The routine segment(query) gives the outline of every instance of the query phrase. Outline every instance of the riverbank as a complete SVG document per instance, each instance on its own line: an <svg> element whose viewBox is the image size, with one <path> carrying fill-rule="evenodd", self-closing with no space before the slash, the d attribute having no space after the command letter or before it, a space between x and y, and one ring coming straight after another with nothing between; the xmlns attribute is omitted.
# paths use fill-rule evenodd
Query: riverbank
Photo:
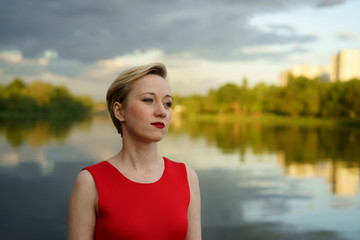
<svg viewBox="0 0 360 240"><path fill-rule="evenodd" d="M234 114L192 114L194 115L183 116L180 120L190 120L210 122L214 121L219 122L239 122L250 123L254 122L259 123L266 125L287 125L310 126L316 126L331 127L335 126L360 127L360 119L346 119L336 118L338 119L320 118L288 117L273 115L251 116L241 116ZM174 121L178 120L174 117Z"/></svg>
<svg viewBox="0 0 360 240"><path fill-rule="evenodd" d="M53 111L49 112L0 112L0 120L10 120L14 119L33 120L46 120L65 119L69 120L73 119L75 120L78 119L82 119L84 118L92 115L92 113L84 111L74 111L70 112L66 111Z"/></svg>
<svg viewBox="0 0 360 240"><path fill-rule="evenodd" d="M174 114L172 122L183 121L219 122L231 122L256 123L260 123L263 125L286 125L309 126L316 126L329 127L340 126L360 128L360 119L329 118L288 117L276 115L270 115L270 114L258 116L251 116L232 114L194 114L188 115L184 114L180 116ZM0 112L0 120L24 119L27 120L51 120L58 119L77 120L89 117L101 116L105 118L109 117L108 113L104 111L80 112Z"/></svg>

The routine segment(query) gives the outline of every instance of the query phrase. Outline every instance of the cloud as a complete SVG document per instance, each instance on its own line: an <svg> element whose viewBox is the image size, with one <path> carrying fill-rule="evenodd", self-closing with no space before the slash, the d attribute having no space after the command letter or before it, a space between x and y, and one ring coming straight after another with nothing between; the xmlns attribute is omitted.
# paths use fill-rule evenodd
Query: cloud
<svg viewBox="0 0 360 240"><path fill-rule="evenodd" d="M342 4L346 2L346 0L324 0L320 1L317 5L317 7L331 7L337 5Z"/></svg>
<svg viewBox="0 0 360 240"><path fill-rule="evenodd" d="M360 40L360 34L356 33L348 32L340 32L336 34L336 38L340 40L358 40L356 41Z"/></svg>
<svg viewBox="0 0 360 240"><path fill-rule="evenodd" d="M102 59L107 59L126 54L131 54L134 50L146 51L150 49L161 49L167 54L181 54L190 52L196 56L217 59L239 59L248 57L241 54L234 54L233 49L238 49L249 46L263 44L304 43L317 40L309 35L289 32L285 35L278 31L269 32L249 26L249 19L256 14L280 11L300 6L328 6L345 2L326 0L279 0L227 1L213 0L209 1L201 0L193 1L185 0L106 0L99 2L95 1L77 0L49 1L35 0L3 0L0 4L0 28L3 32L0 36L0 49L21 51L26 58L37 58L43 55L50 48L57 58L92 62Z"/></svg>
<svg viewBox="0 0 360 240"><path fill-rule="evenodd" d="M2 51L4 52L0 52L0 59L5 61L7 62L14 63L18 63L22 61L23 60L23 56L22 56L21 52L17 51Z"/></svg>
<svg viewBox="0 0 360 240"><path fill-rule="evenodd" d="M13 51L0 51L0 69L2 70L2 74L15 76L24 75L33 75L42 72L48 63L48 59L42 57L34 59L28 58L24 58L24 57L20 51L15 50ZM3 81L3 79L0 80Z"/></svg>
<svg viewBox="0 0 360 240"><path fill-rule="evenodd" d="M279 72L284 62L315 59L308 50L319 40L316 31L310 32L295 28L296 24L285 21L277 21L282 24L273 24L268 20L255 25L253 21L258 16L273 16L277 13L292 13L301 8L332 7L346 1L322 0L152 0L108 0L98 1L76 0L49 1L39 0L1 0L0 5L0 84L10 81L16 76L22 77L28 82L34 79L39 79L53 83L66 84L76 93L87 94L102 100L111 81L126 67L156 61L164 62L168 68L170 84L180 93L206 92L210 88L215 88L227 81L240 81L242 77L251 77L252 81L264 80L273 83L276 79L274 72ZM351 34L339 33L338 38L355 39Z"/></svg>
<svg viewBox="0 0 360 240"><path fill-rule="evenodd" d="M280 32L278 33L289 34L294 33L296 32L294 28L290 26L286 25L273 24L269 24L268 26L267 24L267 29L268 27L269 31Z"/></svg>
<svg viewBox="0 0 360 240"><path fill-rule="evenodd" d="M58 59L53 57L53 53L46 53L50 58L36 58L30 59L24 58L21 52L17 51L8 51L0 52L0 84L6 84L12 80L14 76L18 76L28 83L36 79L48 82L57 85L68 85L75 93L89 95L93 97L97 100L103 100L107 88L114 79L118 76L121 71L130 66L138 65L147 62L152 62L161 60L166 61L163 52L158 49L152 49L148 51L141 51L137 50L130 54L120 56L110 59L102 59L95 62L88 63L77 60ZM45 60L47 64L40 64Z"/></svg>
<svg viewBox="0 0 360 240"><path fill-rule="evenodd" d="M261 46L257 46L245 47L240 50L244 53L242 54L256 54L273 53L290 52L294 50L293 46L291 45L259 45Z"/></svg>
<svg viewBox="0 0 360 240"><path fill-rule="evenodd" d="M42 57L35 59L28 59L24 58L22 53L20 51L16 50L11 50L13 51L0 51L0 62L2 59L2 61L13 64L21 64L32 63L42 65L47 65L48 63L48 58L46 57Z"/></svg>

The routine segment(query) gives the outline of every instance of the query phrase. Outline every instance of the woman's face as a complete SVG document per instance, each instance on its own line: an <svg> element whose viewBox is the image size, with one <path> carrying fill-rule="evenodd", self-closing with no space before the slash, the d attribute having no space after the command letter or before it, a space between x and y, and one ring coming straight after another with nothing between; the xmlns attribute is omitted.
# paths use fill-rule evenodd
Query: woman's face
<svg viewBox="0 0 360 240"><path fill-rule="evenodd" d="M165 79L157 75L149 74L138 80L132 85L132 88L126 99L126 104L121 104L122 127L123 137L130 136L135 138L138 140L148 142L156 142L161 140L167 131L170 123L172 112L171 114L172 96L170 88Z"/></svg>

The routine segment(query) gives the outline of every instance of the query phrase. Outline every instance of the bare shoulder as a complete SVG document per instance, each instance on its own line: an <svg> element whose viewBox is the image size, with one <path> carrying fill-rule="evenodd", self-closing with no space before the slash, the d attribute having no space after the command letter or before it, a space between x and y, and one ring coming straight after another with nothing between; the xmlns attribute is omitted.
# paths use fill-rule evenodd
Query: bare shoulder
<svg viewBox="0 0 360 240"><path fill-rule="evenodd" d="M82 214L89 209L89 211L96 210L97 204L97 189L93 178L89 171L85 170L81 170L83 171L79 172L75 180L72 192L70 197L69 208L70 213L82 212Z"/></svg>
<svg viewBox="0 0 360 240"><path fill-rule="evenodd" d="M193 185L197 185L199 184L198 181L198 176L195 170L190 167L187 164L186 166L187 174L190 185L195 186Z"/></svg>
<svg viewBox="0 0 360 240"><path fill-rule="evenodd" d="M93 178L91 174L88 170L84 169L85 170L80 171L77 176L76 181L85 182L83 183L90 182L94 182Z"/></svg>
<svg viewBox="0 0 360 240"><path fill-rule="evenodd" d="M79 172L75 180L74 185L74 191L79 192L80 192L83 194L87 194L94 195L95 192L96 194L96 187L95 182L90 172L86 170L83 170Z"/></svg>
<svg viewBox="0 0 360 240"><path fill-rule="evenodd" d="M73 190L70 197L68 209L68 240L79 239L93 239L97 207L97 191L94 180L90 172L86 170L82 170L77 176L74 183Z"/></svg>
<svg viewBox="0 0 360 240"><path fill-rule="evenodd" d="M95 185L94 179L93 178L91 174L88 170L83 170L79 172L75 180L75 184L86 185Z"/></svg>
<svg viewBox="0 0 360 240"><path fill-rule="evenodd" d="M189 225L188 232L186 238L186 240L198 240L202 239L201 235L201 203L200 188L197 173L190 167L186 166L190 191L190 201L188 209L188 227Z"/></svg>
<svg viewBox="0 0 360 240"><path fill-rule="evenodd" d="M198 178L197 174L194 169L193 169L187 165L184 166L186 166L186 170L188 175L189 180L198 180Z"/></svg>

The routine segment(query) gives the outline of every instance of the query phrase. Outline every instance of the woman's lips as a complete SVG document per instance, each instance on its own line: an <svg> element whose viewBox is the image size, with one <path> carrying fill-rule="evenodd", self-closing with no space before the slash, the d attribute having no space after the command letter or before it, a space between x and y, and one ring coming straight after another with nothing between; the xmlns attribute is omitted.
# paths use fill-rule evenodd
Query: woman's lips
<svg viewBox="0 0 360 240"><path fill-rule="evenodd" d="M155 122L150 124L158 128L164 128L165 126L166 125L162 122Z"/></svg>

